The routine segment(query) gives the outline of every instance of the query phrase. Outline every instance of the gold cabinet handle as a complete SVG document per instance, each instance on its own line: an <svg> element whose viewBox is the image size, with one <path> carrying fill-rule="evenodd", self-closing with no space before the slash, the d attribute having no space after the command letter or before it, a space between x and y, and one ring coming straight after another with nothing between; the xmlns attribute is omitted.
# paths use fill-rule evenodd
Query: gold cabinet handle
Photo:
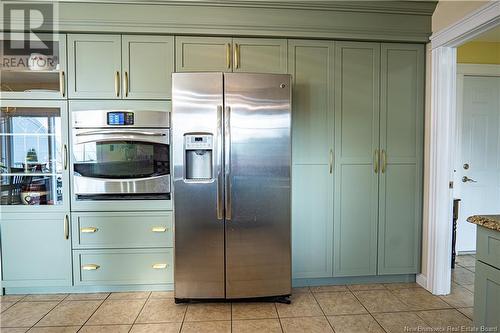
<svg viewBox="0 0 500 333"><path fill-rule="evenodd" d="M60 71L60 92L63 98L64 96L65 98L65 73L64 71Z"/></svg>
<svg viewBox="0 0 500 333"><path fill-rule="evenodd" d="M382 163L381 172L384 173L386 172L387 162L387 155L385 151L386 150L382 150Z"/></svg>
<svg viewBox="0 0 500 333"><path fill-rule="evenodd" d="M63 147L63 153L64 157L63 155L64 164L63 162L64 166L63 164L64 167L64 170L67 170L68 164L68 149L66 144L64 144Z"/></svg>
<svg viewBox="0 0 500 333"><path fill-rule="evenodd" d="M96 264L87 264L82 266L82 270L90 271L91 270L96 270L100 268L100 266Z"/></svg>
<svg viewBox="0 0 500 333"><path fill-rule="evenodd" d="M169 266L165 263L155 263L157 264L153 264L152 267L154 269L165 269Z"/></svg>
<svg viewBox="0 0 500 333"><path fill-rule="evenodd" d="M332 174L333 170L334 157L333 153L333 149L330 149L329 160L329 173Z"/></svg>
<svg viewBox="0 0 500 333"><path fill-rule="evenodd" d="M151 231L157 233L162 233L167 231L168 229L167 227L161 226L154 226L156 227L152 227Z"/></svg>
<svg viewBox="0 0 500 333"><path fill-rule="evenodd" d="M234 60L235 68L239 68L240 66L240 48L239 44L236 43L234 49Z"/></svg>
<svg viewBox="0 0 500 333"><path fill-rule="evenodd" d="M68 215L65 215L64 220L64 237L66 240L69 239L69 219Z"/></svg>
<svg viewBox="0 0 500 333"><path fill-rule="evenodd" d="M373 158L374 168L374 172L377 173L379 172L379 150L377 149L375 149Z"/></svg>
<svg viewBox="0 0 500 333"><path fill-rule="evenodd" d="M119 71L116 71L115 76L115 93L116 97L119 97L120 91L120 75Z"/></svg>
<svg viewBox="0 0 500 333"><path fill-rule="evenodd" d="M98 228L94 227L82 227L81 229L80 227L80 232L83 233L94 233L98 231Z"/></svg>
<svg viewBox="0 0 500 333"><path fill-rule="evenodd" d="M128 97L129 89L129 76L127 71L125 71L124 76L124 87L125 97Z"/></svg>
<svg viewBox="0 0 500 333"><path fill-rule="evenodd" d="M228 43L226 45L226 65L229 70L231 66L231 45L232 44Z"/></svg>

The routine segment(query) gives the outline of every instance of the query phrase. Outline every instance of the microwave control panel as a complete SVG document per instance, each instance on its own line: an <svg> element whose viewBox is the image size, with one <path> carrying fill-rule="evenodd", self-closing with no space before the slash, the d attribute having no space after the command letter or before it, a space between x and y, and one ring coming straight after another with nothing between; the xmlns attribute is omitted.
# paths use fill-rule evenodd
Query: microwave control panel
<svg viewBox="0 0 500 333"><path fill-rule="evenodd" d="M186 134L184 138L185 142L185 149L188 150L212 150L213 148L213 135L209 134Z"/></svg>

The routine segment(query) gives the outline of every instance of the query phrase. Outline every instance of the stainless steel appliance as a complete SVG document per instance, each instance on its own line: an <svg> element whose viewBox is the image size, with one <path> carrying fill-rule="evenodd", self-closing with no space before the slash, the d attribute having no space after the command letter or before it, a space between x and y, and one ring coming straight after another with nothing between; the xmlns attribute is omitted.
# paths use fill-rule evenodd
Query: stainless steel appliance
<svg viewBox="0 0 500 333"><path fill-rule="evenodd" d="M173 108L172 115L173 163L175 219L175 300L180 302L190 299L277 297L291 295L291 250L290 239L291 89L290 76L279 74L219 73L174 73L173 78Z"/></svg>
<svg viewBox="0 0 500 333"><path fill-rule="evenodd" d="M151 199L170 199L170 132L169 111L123 110L110 109L108 110L81 110L72 112L72 138L73 156L72 163L74 194L78 200Z"/></svg>

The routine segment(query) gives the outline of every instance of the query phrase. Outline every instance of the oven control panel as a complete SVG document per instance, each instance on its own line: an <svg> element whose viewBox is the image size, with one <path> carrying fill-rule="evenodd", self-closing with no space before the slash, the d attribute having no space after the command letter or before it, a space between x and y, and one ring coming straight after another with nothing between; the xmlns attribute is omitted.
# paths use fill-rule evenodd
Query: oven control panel
<svg viewBox="0 0 500 333"><path fill-rule="evenodd" d="M185 149L188 150L209 150L213 149L213 136L210 134L189 134L185 135Z"/></svg>
<svg viewBox="0 0 500 333"><path fill-rule="evenodd" d="M116 125L120 126L134 125L134 113L132 112L108 112L107 115L107 125Z"/></svg>

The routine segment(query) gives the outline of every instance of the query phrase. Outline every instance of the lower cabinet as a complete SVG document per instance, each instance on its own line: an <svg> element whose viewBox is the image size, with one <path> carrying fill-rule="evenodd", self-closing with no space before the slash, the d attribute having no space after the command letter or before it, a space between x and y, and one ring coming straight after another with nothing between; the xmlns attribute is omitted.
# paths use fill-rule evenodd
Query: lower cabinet
<svg viewBox="0 0 500 333"><path fill-rule="evenodd" d="M2 214L0 224L2 259L2 287L28 287L71 286L72 282L71 261L71 241L69 213L37 213L15 214Z"/></svg>
<svg viewBox="0 0 500 333"><path fill-rule="evenodd" d="M168 248L166 249L125 249L103 250L81 250L73 251L73 268L75 285L112 285L145 284L156 284L173 283L173 249Z"/></svg>
<svg viewBox="0 0 500 333"><path fill-rule="evenodd" d="M476 259L474 294L474 325L477 327L485 326L486 327L500 327L500 269L494 267L486 264Z"/></svg>

